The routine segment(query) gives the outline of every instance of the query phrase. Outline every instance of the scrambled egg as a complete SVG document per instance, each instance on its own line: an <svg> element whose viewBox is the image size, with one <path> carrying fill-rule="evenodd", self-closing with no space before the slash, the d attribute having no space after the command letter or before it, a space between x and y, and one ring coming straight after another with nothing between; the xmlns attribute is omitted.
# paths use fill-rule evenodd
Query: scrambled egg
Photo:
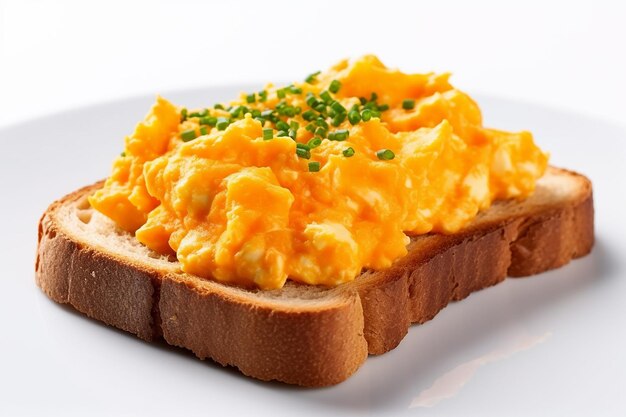
<svg viewBox="0 0 626 417"><path fill-rule="evenodd" d="M90 197L90 203L151 249L164 254L175 254L185 272L227 283L268 289L281 288L287 279L310 284L333 286L353 280L364 268L383 269L407 253L408 234L456 233L496 199L523 198L531 193L547 165L547 155L538 148L529 132L512 133L483 128L480 109L470 97L450 85L447 74L406 74L385 67L375 56L366 56L353 61L343 61L326 72L313 74L304 82L280 88L269 85L258 93L244 94L231 104L190 112L159 98L147 117L125 141L125 151L114 162L113 171L103 188Z"/></svg>

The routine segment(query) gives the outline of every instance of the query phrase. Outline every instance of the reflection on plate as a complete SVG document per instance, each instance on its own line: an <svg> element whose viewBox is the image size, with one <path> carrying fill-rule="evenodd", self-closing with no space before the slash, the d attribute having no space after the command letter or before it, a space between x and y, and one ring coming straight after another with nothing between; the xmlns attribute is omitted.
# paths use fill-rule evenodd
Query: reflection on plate
<svg viewBox="0 0 626 417"><path fill-rule="evenodd" d="M540 336L523 336L518 340L510 342L498 349L489 352L474 359L459 365L437 378L431 386L423 391L411 401L409 408L424 407L432 407L436 405L441 401L454 396L461 390L464 385L468 383L481 366L501 360L506 359L512 355L531 348L545 341L552 333L548 332Z"/></svg>

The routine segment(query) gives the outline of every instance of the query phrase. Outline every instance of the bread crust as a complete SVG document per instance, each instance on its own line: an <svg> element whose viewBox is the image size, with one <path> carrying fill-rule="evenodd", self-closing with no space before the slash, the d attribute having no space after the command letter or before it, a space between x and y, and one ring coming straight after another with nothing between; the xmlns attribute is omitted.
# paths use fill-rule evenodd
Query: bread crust
<svg viewBox="0 0 626 417"><path fill-rule="evenodd" d="M163 276L157 271L123 263L106 253L87 246L79 240L73 238L64 231L54 214L64 204L74 201L93 190L93 185L81 189L52 204L41 218L39 225L39 241L36 263L36 281L38 286L53 300L59 303L69 304L79 311L90 317L134 334L146 341L153 341L158 334L153 315L153 304Z"/></svg>
<svg viewBox="0 0 626 417"><path fill-rule="evenodd" d="M233 365L245 374L263 380L274 380L305 386L324 386L339 383L354 373L370 354L382 354L396 347L407 333L410 325L430 320L451 301L461 300L473 292L500 282L507 276L527 276L558 267L590 252L594 242L592 189L589 179L572 172L551 167L548 175L576 183L575 191L555 199L547 189L545 198L539 189L527 202L508 201L496 203L461 232L453 235L427 235L412 238L408 254L386 270L365 272L353 282L324 291L319 303L302 305L280 302L208 280L123 257L118 253L92 245L66 227L58 214L61 208L75 203L103 185L99 183L81 189L52 204L40 219L36 269L36 283L53 301L69 304L86 315L134 334L147 341L163 339L170 344L190 349L201 359L210 358L223 365Z"/></svg>

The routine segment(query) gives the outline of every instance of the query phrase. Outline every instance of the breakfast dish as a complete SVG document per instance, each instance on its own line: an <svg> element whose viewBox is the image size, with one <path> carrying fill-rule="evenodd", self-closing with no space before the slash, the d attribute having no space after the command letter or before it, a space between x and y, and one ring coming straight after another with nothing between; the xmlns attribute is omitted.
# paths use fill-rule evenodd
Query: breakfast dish
<svg viewBox="0 0 626 417"><path fill-rule="evenodd" d="M509 133L483 127L479 108L472 99L449 84L447 75L410 75L386 68L373 56L339 64L326 72L313 74L304 82L278 88L270 85L259 92L245 93L235 102L189 112L160 98L144 122L129 136L108 180L82 189L54 203L42 217L36 270L38 284L55 302L68 303L85 314L151 341L160 338L257 378L310 386L336 384L354 373L368 355L392 350L403 338L410 324L429 320L448 303L503 280L507 275L524 276L555 268L589 252L593 244L593 201L590 181L579 174L547 166L547 155L535 145L529 132Z"/></svg>

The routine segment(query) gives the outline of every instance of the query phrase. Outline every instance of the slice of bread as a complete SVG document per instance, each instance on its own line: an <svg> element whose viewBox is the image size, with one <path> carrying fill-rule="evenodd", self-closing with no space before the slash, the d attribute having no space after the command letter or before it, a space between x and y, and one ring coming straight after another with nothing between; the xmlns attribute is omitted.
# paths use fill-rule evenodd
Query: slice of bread
<svg viewBox="0 0 626 417"><path fill-rule="evenodd" d="M240 289L183 273L177 261L152 252L137 242L132 235L118 229L112 221L90 208L86 197L103 184L99 183L81 189L52 204L44 214L39 224L39 243L35 268L37 284L54 301L69 304L86 315L132 333L147 341L163 339L170 344L190 349L201 359L210 358L222 364L235 366L244 374L263 380L275 380L306 386L330 385L343 381L356 371L369 354L380 354L395 348L406 334L411 323L422 323L432 318L451 301L463 299L473 292L500 282L507 276L527 276L564 265L572 259L589 253L594 242L592 188L589 180L579 174L556 168L550 168L531 197L522 201L500 201L478 216L462 232L451 235L425 235L412 238L408 254L386 270L365 272L354 281L331 289L288 282L284 289L268 291Z"/></svg>

